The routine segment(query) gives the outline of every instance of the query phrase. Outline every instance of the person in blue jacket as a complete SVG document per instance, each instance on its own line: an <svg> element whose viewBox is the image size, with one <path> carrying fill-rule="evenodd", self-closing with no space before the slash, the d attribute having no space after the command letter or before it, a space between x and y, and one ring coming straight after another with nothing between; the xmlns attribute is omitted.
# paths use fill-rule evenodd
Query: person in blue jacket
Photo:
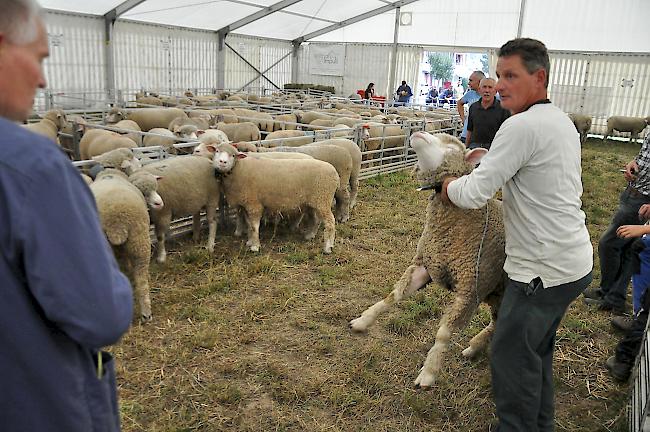
<svg viewBox="0 0 650 432"><path fill-rule="evenodd" d="M132 317L132 289L127 279L120 271L101 229L93 196L74 167L52 140L35 134L15 124L26 119L31 111L36 88L46 86L41 63L48 55L48 40L39 5L33 0L3 0L0 18L0 299L0 390L0 431L97 432L115 432L120 430L114 367L110 355L101 351L101 347L115 343L128 328Z"/></svg>

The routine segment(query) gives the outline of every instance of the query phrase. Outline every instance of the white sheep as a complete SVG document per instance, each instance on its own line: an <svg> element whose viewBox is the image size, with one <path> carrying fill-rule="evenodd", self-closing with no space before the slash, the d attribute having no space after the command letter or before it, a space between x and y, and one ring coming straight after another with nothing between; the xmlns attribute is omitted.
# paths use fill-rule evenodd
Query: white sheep
<svg viewBox="0 0 650 432"><path fill-rule="evenodd" d="M87 130L81 139L79 145L81 159L86 160L90 158L118 148L126 148L128 149L137 147L137 144L131 139L118 133L102 129L93 129Z"/></svg>
<svg viewBox="0 0 650 432"><path fill-rule="evenodd" d="M361 316L351 321L350 326L354 331L365 332L376 320L379 314L433 282L449 289L454 293L454 300L445 310L433 345L415 382L416 386L426 388L432 386L442 367L443 356L449 344L451 336L465 327L475 313L481 300L488 303L492 311L492 321L477 335L471 339L469 347L462 352L465 357L472 357L489 345L504 287L505 237L501 202L493 199L483 208L469 210L443 204L438 194L434 193L428 201L423 228L412 263L397 282L389 295L363 312ZM420 179L430 185L440 185L446 176L461 176L470 172L486 150L477 148L466 154L458 150L455 144L445 145L436 137L425 132L416 132L411 137L411 144L417 153L423 167L432 169L420 173Z"/></svg>
<svg viewBox="0 0 650 432"><path fill-rule="evenodd" d="M580 135L580 140L581 144L584 144L586 140L587 134L591 128L592 120L591 116L580 114L572 113L567 114L571 120L576 128L577 131Z"/></svg>
<svg viewBox="0 0 650 432"><path fill-rule="evenodd" d="M611 135L614 130L621 132L631 132L629 143L636 139L638 135L650 122L650 116L645 118L639 117L613 116L608 118L607 123L607 130L603 137L603 142L606 141L607 137Z"/></svg>
<svg viewBox="0 0 650 432"><path fill-rule="evenodd" d="M171 121L178 117L187 117L184 111L178 108L145 108L133 110L129 112L120 108L112 108L109 112L105 120L108 125L113 124L126 119L135 121L140 126L141 130L146 132L154 128L167 128Z"/></svg>
<svg viewBox="0 0 650 432"><path fill-rule="evenodd" d="M205 209L208 226L208 239L206 247L211 253L214 249L217 224L216 219L216 211L219 205L220 191L220 181L215 178L214 171L209 160L203 157L187 156L179 156L152 163L144 166L142 170L161 177L158 186L158 192L165 203L164 208L151 211L151 220L154 225L158 244L157 255L157 262L164 263L167 255L165 245L166 234L173 219L191 215L193 219L193 241L198 242L200 238L200 211Z"/></svg>
<svg viewBox="0 0 650 432"><path fill-rule="evenodd" d="M339 177L339 185L335 194L335 213L336 221L340 223L347 222L349 218L350 206L350 188L349 184L353 163L352 158L347 150L338 146L319 143L319 145L313 146L285 147L277 147L272 149L260 148L262 152L266 151L281 152L280 154L289 154L296 153L309 155L315 159L330 163L336 170Z"/></svg>
<svg viewBox="0 0 650 432"><path fill-rule="evenodd" d="M154 128L148 131L148 132L153 134L157 134L159 136L149 135L145 135L143 138L143 146L148 147L155 146L159 146L169 153L175 154L173 145L176 141L174 133L167 129L163 128Z"/></svg>
<svg viewBox="0 0 650 432"><path fill-rule="evenodd" d="M355 207L358 193L359 183L359 179L362 157L359 147L352 140L341 138L332 138L304 145L309 146L330 145L339 147L347 150L350 155L352 162L352 169L350 175L349 185L350 195L350 210Z"/></svg>
<svg viewBox="0 0 650 432"><path fill-rule="evenodd" d="M338 175L333 165L317 160L277 160L248 157L229 144L220 144L216 149L213 160L213 167L221 176L222 186L229 205L244 208L248 228L248 245L251 251L257 252L260 248L259 235L260 220L265 209L273 213L292 211L300 209L309 209L312 213L312 226L307 230L306 239L314 239L321 219L325 224L323 253L331 253L335 237L335 219L331 209L331 204L339 183Z"/></svg>
<svg viewBox="0 0 650 432"><path fill-rule="evenodd" d="M265 147L292 146L299 146L313 142L313 135L309 136L305 136L305 132L300 130L280 130L268 134L262 142L261 145Z"/></svg>
<svg viewBox="0 0 650 432"><path fill-rule="evenodd" d="M49 110L39 122L27 124L22 126L33 132L48 137L57 143L58 132L63 130L68 124L65 113L61 110Z"/></svg>
<svg viewBox="0 0 650 432"><path fill-rule="evenodd" d="M137 172L127 178L125 174L115 169L107 169L98 174L96 180L89 185L95 199L102 228L113 249L116 258L122 270L131 280L139 303L141 320L146 321L151 320L151 307L149 283L149 266L151 251L151 242L149 232L149 218L147 207L155 210L163 207L163 201L157 193L157 178L147 173Z"/></svg>
<svg viewBox="0 0 650 432"><path fill-rule="evenodd" d="M255 141L260 140L261 134L258 125L251 122L243 122L241 123L232 124L226 123L218 123L211 125L211 128L225 132L231 142L248 141Z"/></svg>

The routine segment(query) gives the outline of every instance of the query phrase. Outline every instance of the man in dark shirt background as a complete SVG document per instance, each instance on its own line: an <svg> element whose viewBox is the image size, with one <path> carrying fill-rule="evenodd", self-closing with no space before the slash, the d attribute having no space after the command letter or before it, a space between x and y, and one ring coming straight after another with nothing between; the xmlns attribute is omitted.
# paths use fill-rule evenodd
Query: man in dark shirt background
<svg viewBox="0 0 650 432"><path fill-rule="evenodd" d="M496 99L496 81L492 78L484 78L480 81L479 92L481 95L481 99L470 106L468 117L466 144L468 148L474 148L481 147L489 149L494 138L501 125L510 115L509 111L501 107L499 100Z"/></svg>

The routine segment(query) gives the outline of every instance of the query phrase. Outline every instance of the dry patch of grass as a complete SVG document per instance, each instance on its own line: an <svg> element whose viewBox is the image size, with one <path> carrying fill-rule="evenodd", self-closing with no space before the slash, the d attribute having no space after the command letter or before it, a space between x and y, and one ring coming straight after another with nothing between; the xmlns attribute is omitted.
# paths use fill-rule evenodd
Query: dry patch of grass
<svg viewBox="0 0 650 432"><path fill-rule="evenodd" d="M322 237L308 242L280 227L275 234L270 226L263 229L261 254L248 253L242 240L220 232L214 255L185 240L171 246L167 266L151 265L154 321L146 326L134 326L113 350L117 359L123 429L127 431L407 431L483 431L494 416L488 360L484 355L474 362L462 358L460 351L489 320L488 308L482 308L465 332L452 341L443 373L432 391L414 391L412 384L433 341L438 321L450 297L444 289L432 286L385 314L365 337L351 334L346 323L387 293L413 257L429 192L415 192L415 184L405 172L364 181L350 222L339 226L333 255L320 255ZM618 339L609 326L609 316L589 309L579 300L570 309L558 334L555 368L558 431L625 431L626 386L614 384L602 366ZM637 145L589 143L583 149L584 206L595 248L617 205L617 196L625 184L618 169L638 152Z"/></svg>

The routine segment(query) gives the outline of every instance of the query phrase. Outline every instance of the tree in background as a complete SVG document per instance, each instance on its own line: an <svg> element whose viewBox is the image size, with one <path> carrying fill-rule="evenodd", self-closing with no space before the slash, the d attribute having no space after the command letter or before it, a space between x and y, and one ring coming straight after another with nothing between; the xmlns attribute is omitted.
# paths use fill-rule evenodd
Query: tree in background
<svg viewBox="0 0 650 432"><path fill-rule="evenodd" d="M482 66L482 70L486 75L489 74L489 70L488 55L489 54L485 53L481 56L480 62L481 61Z"/></svg>
<svg viewBox="0 0 650 432"><path fill-rule="evenodd" d="M448 53L431 53L429 56L429 61L431 73L432 78L437 79L444 81L451 81L453 77L453 71L454 69L452 59Z"/></svg>

